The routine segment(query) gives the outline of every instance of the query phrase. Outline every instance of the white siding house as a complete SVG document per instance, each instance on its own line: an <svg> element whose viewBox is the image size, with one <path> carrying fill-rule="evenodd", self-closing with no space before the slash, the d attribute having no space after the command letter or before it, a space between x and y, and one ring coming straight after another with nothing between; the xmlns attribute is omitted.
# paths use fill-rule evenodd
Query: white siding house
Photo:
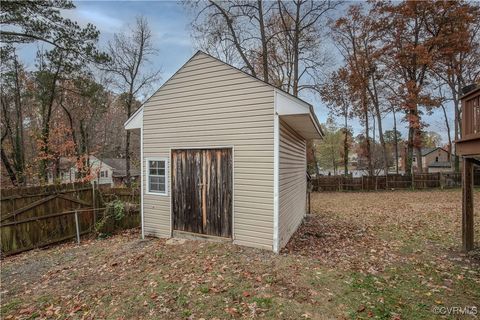
<svg viewBox="0 0 480 320"><path fill-rule="evenodd" d="M89 156L90 168L91 171L94 176L94 180L100 185L109 185L113 186L113 178L114 168L113 168L94 156ZM77 170L75 163L75 159L60 158L60 163L59 176L55 182L51 172L48 174L48 178L49 184L56 182L59 183L71 183L76 182L76 178Z"/></svg>
<svg viewBox="0 0 480 320"><path fill-rule="evenodd" d="M178 70L125 124L125 129L141 129L142 187L142 235L164 237L181 236L186 233L192 233L229 238L236 244L278 251L285 245L306 214L306 141L310 139L320 139L322 135L319 124L309 104L204 53L199 51Z"/></svg>

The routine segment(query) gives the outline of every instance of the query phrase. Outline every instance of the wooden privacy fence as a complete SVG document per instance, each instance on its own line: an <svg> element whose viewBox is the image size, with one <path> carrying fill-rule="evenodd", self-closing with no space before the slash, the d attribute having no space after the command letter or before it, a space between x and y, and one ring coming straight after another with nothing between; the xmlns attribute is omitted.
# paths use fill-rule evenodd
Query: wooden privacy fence
<svg viewBox="0 0 480 320"><path fill-rule="evenodd" d="M117 230L139 226L140 222L138 191L129 189L117 190L119 188L95 188L89 183L76 183L70 184L8 189L1 190L1 205L0 223L1 255L13 254L63 241L77 237L94 231L96 226L101 229L97 230L104 233L110 233ZM124 214L112 220L110 213L111 209L109 202L116 199L124 203Z"/></svg>
<svg viewBox="0 0 480 320"><path fill-rule="evenodd" d="M313 191L372 191L379 190L412 189L450 188L461 186L461 173L423 173L425 174L403 175L373 176L352 177L338 176L322 176L311 179L312 187ZM480 173L475 173L474 185L480 186Z"/></svg>
<svg viewBox="0 0 480 320"><path fill-rule="evenodd" d="M99 201L103 201L105 203L115 200L119 200L124 202L140 204L140 189L116 188L99 186L98 190L101 192L99 193L100 197Z"/></svg>

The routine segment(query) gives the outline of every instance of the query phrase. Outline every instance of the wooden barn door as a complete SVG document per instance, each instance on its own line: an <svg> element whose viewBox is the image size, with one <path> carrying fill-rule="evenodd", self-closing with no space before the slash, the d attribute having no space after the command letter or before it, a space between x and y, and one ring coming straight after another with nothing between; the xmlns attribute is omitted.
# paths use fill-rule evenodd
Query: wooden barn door
<svg viewBox="0 0 480 320"><path fill-rule="evenodd" d="M177 230L222 237L231 237L232 227L232 149L191 149L189 150L172 150L172 199L173 229Z"/></svg>

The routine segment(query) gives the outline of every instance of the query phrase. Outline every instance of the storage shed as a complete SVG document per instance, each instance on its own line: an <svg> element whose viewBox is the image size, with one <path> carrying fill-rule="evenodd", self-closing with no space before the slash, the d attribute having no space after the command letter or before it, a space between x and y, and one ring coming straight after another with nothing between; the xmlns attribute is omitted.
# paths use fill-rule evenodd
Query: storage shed
<svg viewBox="0 0 480 320"><path fill-rule="evenodd" d="M142 189L141 205L142 221L142 236L171 237L181 237L190 234L231 239L236 244L278 251L285 245L302 221L306 213L306 142L310 139L320 139L323 135L311 105L203 52L199 51L191 58L144 103L125 124L125 129L141 129Z"/></svg>

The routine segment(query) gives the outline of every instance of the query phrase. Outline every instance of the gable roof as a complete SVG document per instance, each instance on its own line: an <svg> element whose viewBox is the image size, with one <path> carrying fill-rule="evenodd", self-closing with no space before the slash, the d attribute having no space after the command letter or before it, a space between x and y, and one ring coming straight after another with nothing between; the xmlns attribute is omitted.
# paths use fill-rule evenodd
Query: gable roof
<svg viewBox="0 0 480 320"><path fill-rule="evenodd" d="M427 155L439 149L447 153L448 153L448 151L440 147L432 147L434 148L430 147L432 148L423 148L421 149L421 153L422 157Z"/></svg>
<svg viewBox="0 0 480 320"><path fill-rule="evenodd" d="M309 108L310 113L313 120L321 135L324 136L321 126L315 113L313 106L309 103L287 92L282 89L275 86L242 70L219 59L211 55L200 50L199 50L190 58L168 79L147 99L144 102L132 115L124 124L124 127L128 128L129 123L134 123L136 117L141 115L143 111L144 105L154 96L172 79L192 60L199 55L204 55L221 63L243 74L248 76L257 81L272 88L272 89L277 90L287 95L291 98L302 104L306 104Z"/></svg>
<svg viewBox="0 0 480 320"><path fill-rule="evenodd" d="M102 161L102 162L112 168L114 177L119 177L126 176L126 164L125 159L121 158L105 158L100 160ZM131 174L132 176L136 176L140 175L140 172L138 167L132 167L131 170Z"/></svg>

